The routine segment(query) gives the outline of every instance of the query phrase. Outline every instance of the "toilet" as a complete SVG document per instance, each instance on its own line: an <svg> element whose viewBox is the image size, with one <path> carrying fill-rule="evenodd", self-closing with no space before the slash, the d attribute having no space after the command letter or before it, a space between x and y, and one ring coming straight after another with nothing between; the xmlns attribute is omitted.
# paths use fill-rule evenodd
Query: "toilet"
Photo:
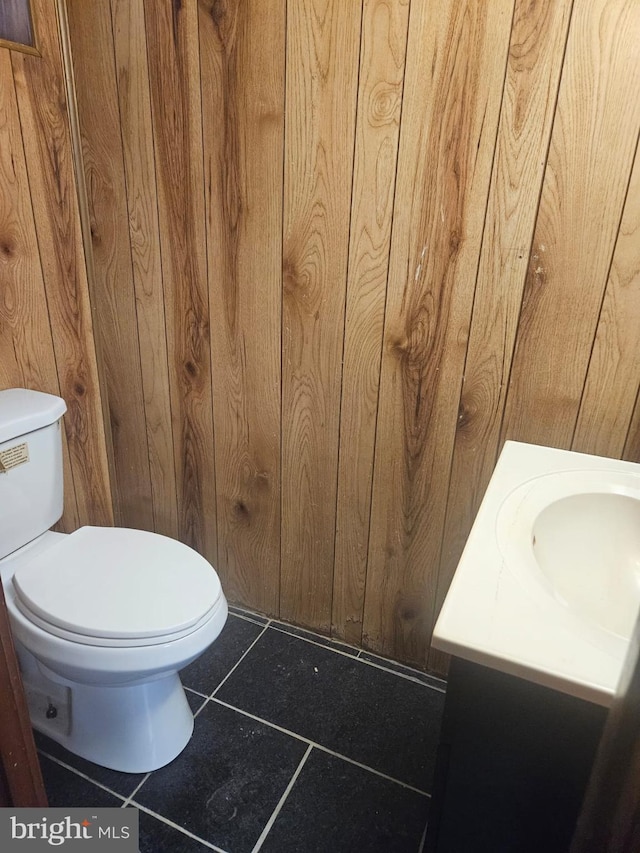
<svg viewBox="0 0 640 853"><path fill-rule="evenodd" d="M193 731L193 718L178 673L216 640L226 621L228 609L218 576L208 561L186 545L159 534L132 529L85 526L68 535L49 530L63 513L61 420L67 405L57 396L24 389L0 390L0 575L33 726L74 753L97 764L120 771L140 773L155 770L173 760L187 744Z"/></svg>

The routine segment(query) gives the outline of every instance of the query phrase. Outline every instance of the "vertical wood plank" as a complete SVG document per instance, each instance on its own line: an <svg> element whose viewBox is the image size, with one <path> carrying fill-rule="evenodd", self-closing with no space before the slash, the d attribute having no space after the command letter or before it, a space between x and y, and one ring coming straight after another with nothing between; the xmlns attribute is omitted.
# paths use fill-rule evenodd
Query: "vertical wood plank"
<svg viewBox="0 0 640 853"><path fill-rule="evenodd" d="M568 448L571 443L606 281L622 210L640 124L640 99L628 95L640 89L640 4L631 0L597 0L575 4L548 160L529 265L501 437Z"/></svg>
<svg viewBox="0 0 640 853"><path fill-rule="evenodd" d="M178 530L180 538L215 563L217 554L209 312L207 285L202 126L199 66L198 15L195 0L179 3L168 0L145 2L145 13L156 165L171 397L178 503Z"/></svg>
<svg viewBox="0 0 640 853"><path fill-rule="evenodd" d="M637 150L624 210L588 370L572 446L573 450L618 458L622 454L640 384L640 155Z"/></svg>
<svg viewBox="0 0 640 853"><path fill-rule="evenodd" d="M340 390L350 202L361 11L359 2L342 3L337 0L302 0L288 5L287 42L283 265L282 461L282 520L281 617L326 631L330 630L334 546Z"/></svg>
<svg viewBox="0 0 640 853"><path fill-rule="evenodd" d="M60 391L56 370L55 356L35 227L9 50L0 50L0 388L24 387L59 395ZM59 525L64 529L76 529L78 522L77 505L66 437L63 443L64 457L64 514Z"/></svg>
<svg viewBox="0 0 640 853"><path fill-rule="evenodd" d="M115 509L118 522L128 527L147 529L153 528L153 517L134 288L127 222L127 202L118 99L116 87L111 19L108 3L88 4L82 0L67 0L68 21L74 65L83 72L74 74L81 136L84 173L90 217L93 261L91 291L94 310L99 318L96 330L100 343L109 409L113 454Z"/></svg>
<svg viewBox="0 0 640 853"><path fill-rule="evenodd" d="M165 309L161 262L156 179L143 0L112 0L111 4L120 123L126 177L128 221L135 291L152 500L154 531L174 538L178 535L176 488L165 319Z"/></svg>
<svg viewBox="0 0 640 853"><path fill-rule="evenodd" d="M282 188L284 124L285 1L243 3L200 0L199 11L203 113L208 253L212 335L219 552L218 567L229 598L272 615L279 610L280 551L280 389Z"/></svg>
<svg viewBox="0 0 640 853"><path fill-rule="evenodd" d="M450 1L435 6L427 3L412 4L410 21L397 188L390 264L372 504L363 642L376 650L423 665L430 635L440 546L460 388L502 90L513 8L511 0L489 4Z"/></svg>
<svg viewBox="0 0 640 853"><path fill-rule="evenodd" d="M361 642L366 572L373 462L385 299L387 280L409 7L409 1L365 0L363 11L347 290L344 357L341 396L340 434L332 627L333 634L355 644Z"/></svg>
<svg viewBox="0 0 640 853"><path fill-rule="evenodd" d="M506 76L485 225L456 430L434 615L437 616L495 463L528 258L550 136L571 11L572 1L516 0ZM431 668L438 668L434 652L430 657Z"/></svg>
<svg viewBox="0 0 640 853"><path fill-rule="evenodd" d="M635 405L631 421L627 435L623 452L622 458L629 461L640 463L640 394L639 392Z"/></svg>
<svg viewBox="0 0 640 853"><path fill-rule="evenodd" d="M80 523L112 525L113 516L103 417L88 287L75 183L62 58L56 16L47 0L32 0L38 27L38 44L42 56L13 53L12 60L34 214L61 395L69 406L64 422L70 455Z"/></svg>

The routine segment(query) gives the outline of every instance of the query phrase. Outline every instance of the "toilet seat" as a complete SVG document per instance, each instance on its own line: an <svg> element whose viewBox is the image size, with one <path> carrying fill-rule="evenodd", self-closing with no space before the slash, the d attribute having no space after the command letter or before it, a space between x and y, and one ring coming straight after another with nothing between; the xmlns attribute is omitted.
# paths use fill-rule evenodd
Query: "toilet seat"
<svg viewBox="0 0 640 853"><path fill-rule="evenodd" d="M17 569L13 577L16 605L29 620L51 634L79 643L98 646L127 647L168 643L194 632L211 619L224 601L219 580L211 565L194 550L170 538L144 531L119 528L84 527L67 536Z"/></svg>

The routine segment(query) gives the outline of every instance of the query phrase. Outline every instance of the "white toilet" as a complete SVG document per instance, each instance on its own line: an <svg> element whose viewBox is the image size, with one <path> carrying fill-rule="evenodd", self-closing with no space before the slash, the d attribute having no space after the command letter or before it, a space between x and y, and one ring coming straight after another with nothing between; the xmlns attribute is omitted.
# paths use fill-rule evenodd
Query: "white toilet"
<svg viewBox="0 0 640 853"><path fill-rule="evenodd" d="M63 513L61 419L67 407L61 398L35 391L13 389L0 391L0 573L33 726L80 756L107 767L126 772L144 772L157 769L174 759L188 743L193 729L193 717L177 672L200 655L218 636L227 618L227 603L215 570L204 558L186 545L157 534L132 529L84 527L68 535L48 531Z"/></svg>

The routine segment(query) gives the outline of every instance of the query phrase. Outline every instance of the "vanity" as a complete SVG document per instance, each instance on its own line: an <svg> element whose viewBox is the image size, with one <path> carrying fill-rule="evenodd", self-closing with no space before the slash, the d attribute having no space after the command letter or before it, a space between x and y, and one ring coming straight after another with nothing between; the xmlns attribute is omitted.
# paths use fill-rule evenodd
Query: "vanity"
<svg viewBox="0 0 640 853"><path fill-rule="evenodd" d="M434 632L433 646L452 655L425 850L433 853L567 853L609 707L614 695L640 602L640 465L522 443L507 442L491 479Z"/></svg>

